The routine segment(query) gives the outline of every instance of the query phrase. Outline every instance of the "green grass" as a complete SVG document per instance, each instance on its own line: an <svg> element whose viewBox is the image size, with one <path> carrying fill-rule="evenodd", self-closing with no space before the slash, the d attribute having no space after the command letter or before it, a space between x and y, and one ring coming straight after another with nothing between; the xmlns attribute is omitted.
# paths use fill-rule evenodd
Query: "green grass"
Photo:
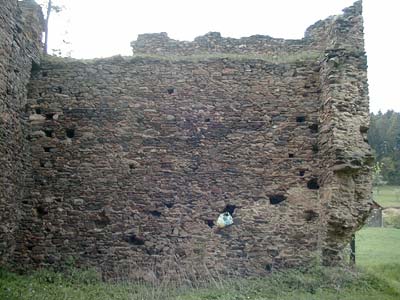
<svg viewBox="0 0 400 300"><path fill-rule="evenodd" d="M93 300L97 299L124 300L231 300L291 300L394 300L400 299L400 230L389 228L366 228L358 232L356 241L357 259L357 270L350 269L328 268L314 266L306 269L290 270L279 272L274 272L269 276L262 278L227 280L222 279L211 281L206 284L199 284L177 288L166 284L161 284L157 286L140 283L122 283L114 284L102 282L96 272L69 269L64 273L58 273L47 270L38 271L30 275L19 275L5 271L0 271L0 300L7 300Z"/></svg>
<svg viewBox="0 0 400 300"><path fill-rule="evenodd" d="M222 288L205 289L187 293L176 298L181 300L210 299L219 299L224 300L239 299L243 300L248 299L267 299L286 300L293 299L299 300L322 299L351 299L355 300L368 299L398 299L400 295L400 291L395 288L382 279L378 279L371 273L360 273L349 270L330 268L315 267L305 272L300 270L295 271L293 270L280 273L276 273L267 278L262 279L237 281L229 283L225 283Z"/></svg>
<svg viewBox="0 0 400 300"><path fill-rule="evenodd" d="M373 192L373 196L374 200L384 207L387 207L396 206L400 207L400 186L382 186L378 187L375 187Z"/></svg>
<svg viewBox="0 0 400 300"><path fill-rule="evenodd" d="M372 273L380 280L384 280L395 290L400 291L400 229L390 228L376 228L368 227L359 231L356 236L356 262L365 272Z"/></svg>
<svg viewBox="0 0 400 300"><path fill-rule="evenodd" d="M66 300L93 299L150 300L154 299L189 300L202 299L206 300L217 299L221 300L276 299L282 300L291 299L301 300L322 299L351 299L355 300L368 299L378 299L389 300L400 299L400 291L393 282L369 272L359 272L336 268L313 267L307 270L292 270L284 272L276 272L265 278L238 280L224 280L214 282L202 287L175 288L163 286L153 286L141 284L109 284L94 280L84 280L84 276L80 279L47 271L38 272L28 276L23 276L1 271L0 276L0 300L55 300L62 299ZM392 272L394 276L400 277L398 270L393 269L385 272Z"/></svg>
<svg viewBox="0 0 400 300"><path fill-rule="evenodd" d="M143 284L114 284L102 282L98 277L94 271L81 271L70 269L73 272L64 273L60 273L47 270L36 271L30 275L19 275L2 270L0 273L0 300L57 300L61 299L66 300L90 300L111 299L116 300L163 299L161 296L164 289L159 289Z"/></svg>
<svg viewBox="0 0 400 300"><path fill-rule="evenodd" d="M375 267L381 265L386 265L400 263L400 229L390 228L376 228L368 227L359 231L356 236L356 257L358 265L366 267Z"/></svg>

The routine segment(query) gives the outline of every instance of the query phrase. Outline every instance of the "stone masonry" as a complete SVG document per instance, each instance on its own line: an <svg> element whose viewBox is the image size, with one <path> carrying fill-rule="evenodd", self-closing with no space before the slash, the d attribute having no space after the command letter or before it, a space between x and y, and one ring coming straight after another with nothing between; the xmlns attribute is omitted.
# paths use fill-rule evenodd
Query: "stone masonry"
<svg viewBox="0 0 400 300"><path fill-rule="evenodd" d="M0 266L9 263L17 243L16 236L22 215L22 204L28 196L27 184L31 178L29 141L25 138L29 135L26 119L27 89L33 63L37 67L40 61L42 27L41 10L36 4L28 1L23 2L0 0L0 133Z"/></svg>
<svg viewBox="0 0 400 300"><path fill-rule="evenodd" d="M362 5L360 0L339 15L318 22L309 28L302 40L286 40L260 36L237 39L221 37L219 33L209 33L190 42L172 41L166 33L141 35L132 44L134 56L89 60L78 60L43 56L39 64L41 20L32 2L7 1L0 9L2 22L0 48L1 137L0 148L3 171L0 175L1 263L21 268L45 266L61 266L72 259L79 266L96 266L107 276L126 276L138 278L197 276L220 273L234 275L266 274L273 269L303 265L319 259L325 264L336 264L343 260L342 251L352 235L364 222L370 211L372 158L366 138L369 119L366 62L363 41ZM216 227L217 217L224 212L232 213L234 224L222 229ZM29 26L22 21L30 18Z"/></svg>

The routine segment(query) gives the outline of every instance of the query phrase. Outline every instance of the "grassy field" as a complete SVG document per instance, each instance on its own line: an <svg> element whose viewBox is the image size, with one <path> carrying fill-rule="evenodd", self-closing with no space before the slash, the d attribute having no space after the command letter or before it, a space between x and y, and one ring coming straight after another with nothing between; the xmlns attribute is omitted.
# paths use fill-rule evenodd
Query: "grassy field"
<svg viewBox="0 0 400 300"><path fill-rule="evenodd" d="M400 291L400 229L390 228L363 228L356 236L356 262L365 272L372 273L381 280L385 281L395 290Z"/></svg>
<svg viewBox="0 0 400 300"><path fill-rule="evenodd" d="M101 281L97 273L90 271L79 271L71 268L66 274L57 273L45 270L28 275L18 275L4 271L0 271L0 300L96 300L100 299L121 300L213 300L269 300L273 299L286 300L396 300L400 299L400 229L384 228L367 228L360 231L357 235L356 244L357 270L348 269L313 267L306 269L281 272L274 272L266 278L240 280L215 280L208 283L176 288L162 285L155 286L133 283L108 284Z"/></svg>
<svg viewBox="0 0 400 300"><path fill-rule="evenodd" d="M368 267L375 267L381 265L393 264L400 263L400 229L390 228L376 228L368 227L370 228L365 228L358 232L356 236L356 263L361 266Z"/></svg>
<svg viewBox="0 0 400 300"><path fill-rule="evenodd" d="M135 284L108 284L97 281L80 279L49 272L39 272L29 276L21 276L5 272L0 272L0 299L5 300L81 300L115 299L122 300L169 300L195 300L199 299L208 300L214 299L225 300L250 300L272 299L287 300L291 299L302 300L322 299L327 300L331 299L366 300L370 299L389 300L400 299L399 276L399 265L383 268L379 274L369 271L358 272L350 270L331 268L314 267L308 270L294 270L283 272L276 272L266 278L229 281L217 281L204 286L177 288L162 286L155 287Z"/></svg>
<svg viewBox="0 0 400 300"><path fill-rule="evenodd" d="M400 186L380 186L382 187L374 188L373 195L374 200L384 207L387 207L396 206L400 207Z"/></svg>

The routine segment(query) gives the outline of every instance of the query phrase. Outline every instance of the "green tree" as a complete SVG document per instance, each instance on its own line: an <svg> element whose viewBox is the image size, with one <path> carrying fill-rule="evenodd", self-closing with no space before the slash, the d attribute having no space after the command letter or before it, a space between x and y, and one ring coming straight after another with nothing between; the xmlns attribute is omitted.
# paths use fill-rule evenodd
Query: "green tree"
<svg viewBox="0 0 400 300"><path fill-rule="evenodd" d="M385 182L386 180L389 184L400 185L400 114L391 110L383 114L380 112L371 115L370 129L368 133L368 139L373 150L377 161L380 165L380 174Z"/></svg>

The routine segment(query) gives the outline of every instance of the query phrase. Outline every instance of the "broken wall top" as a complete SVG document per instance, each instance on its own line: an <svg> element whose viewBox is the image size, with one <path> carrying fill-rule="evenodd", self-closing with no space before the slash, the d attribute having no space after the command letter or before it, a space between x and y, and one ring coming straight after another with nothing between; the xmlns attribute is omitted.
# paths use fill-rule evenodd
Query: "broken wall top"
<svg viewBox="0 0 400 300"><path fill-rule="evenodd" d="M219 32L210 32L202 36L197 37L192 41L180 41L169 38L166 32L148 34L142 34L138 36L137 40L131 43L134 55L139 54L162 55L174 55L181 56L204 54L250 54L275 55L292 54L304 52L313 52L320 53L332 48L343 48L362 51L364 50L363 34L362 1L356 1L353 6L344 9L342 15L334 16L328 18L317 22L306 30L304 38L300 39L289 39L273 38L269 36L261 35L255 35L238 39L222 37Z"/></svg>

